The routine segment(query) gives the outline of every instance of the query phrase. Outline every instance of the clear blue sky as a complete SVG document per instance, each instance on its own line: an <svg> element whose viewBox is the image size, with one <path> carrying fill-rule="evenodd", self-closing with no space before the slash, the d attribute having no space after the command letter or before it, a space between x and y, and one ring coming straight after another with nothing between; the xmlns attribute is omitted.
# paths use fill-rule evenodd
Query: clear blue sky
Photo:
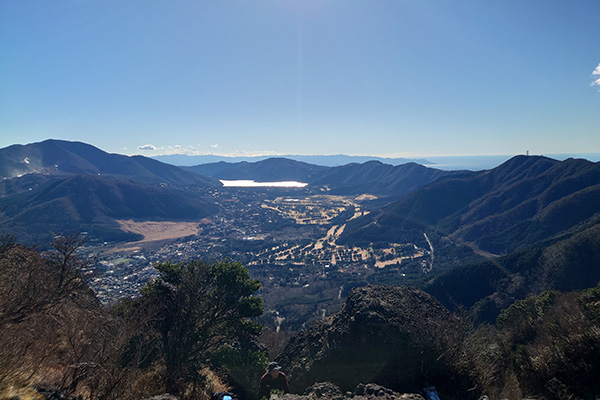
<svg viewBox="0 0 600 400"><path fill-rule="evenodd" d="M5 0L0 2L0 147L50 138L83 141L114 153L155 155L173 152L233 154L339 154L393 156L533 153L538 154L600 152L600 1L508 0L192 0L170 1L134 0ZM147 144L158 150L141 150Z"/></svg>

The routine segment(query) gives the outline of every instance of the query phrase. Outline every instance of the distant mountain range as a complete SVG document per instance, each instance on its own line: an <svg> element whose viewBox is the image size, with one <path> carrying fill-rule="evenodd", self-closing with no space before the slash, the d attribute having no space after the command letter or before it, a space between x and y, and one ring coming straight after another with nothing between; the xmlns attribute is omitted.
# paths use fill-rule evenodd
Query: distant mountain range
<svg viewBox="0 0 600 400"><path fill-rule="evenodd" d="M48 242L54 233L85 232L100 240L125 241L142 239L139 235L123 232L116 221L120 219L165 220L197 220L216 213L218 209L213 200L181 190L181 186L220 187L220 183L216 180L141 156L131 157L107 153L84 143L49 140L39 143L11 146L0 150L0 215L0 231L14 233L20 241L28 243Z"/></svg>
<svg viewBox="0 0 600 400"><path fill-rule="evenodd" d="M378 161L392 165L398 165L411 162L428 165L436 164L426 159L389 158L370 156L352 156L340 154L338 155L284 155L270 156L232 157L213 155L198 155L194 156L184 155L164 155L152 157L156 160L178 166L194 166L202 164L209 164L222 162L231 163L238 163L243 162L256 163L271 158L282 158L320 166L334 167L354 163L364 163L370 161Z"/></svg>
<svg viewBox="0 0 600 400"><path fill-rule="evenodd" d="M259 181L297 180L309 183L315 190L332 194L358 194L369 193L384 197L404 195L415 188L452 173L431 169L412 163L395 166L375 161L359 164L354 163L338 167L328 167L282 158L273 158L255 162L226 163L222 162L182 168L145 157L110 154L85 143L56 140L48 140L38 143L10 146L0 150L0 226L3 230L18 233L21 240L35 242L51 236L52 232L87 231L104 240L132 240L140 237L120 231L116 220L125 218L178 220L185 219L197 219L215 213L218 208L212 201L176 189L193 185L204 187L222 187L218 179L253 179Z"/></svg>
<svg viewBox="0 0 600 400"><path fill-rule="evenodd" d="M469 173L464 171L443 171L425 167L415 163L408 163L395 166L375 161L371 161L361 164L351 164L327 169L312 177L308 182L312 187L325 187L328 193L349 195L366 193L384 196L394 196L399 197L409 193L414 190L444 177L457 176L462 176Z"/></svg>
<svg viewBox="0 0 600 400"><path fill-rule="evenodd" d="M222 186L218 179L252 179L258 181L296 180L308 183L309 192L345 195L373 194L383 199L379 204L391 203L368 216L350 221L338 243L363 243L419 241L425 247L423 232L427 232L440 251L453 244L483 254L507 254L522 247L589 228L600 218L600 164L578 159L556 160L539 156L516 156L495 168L482 171L443 171L412 163L394 165L373 161L329 167L283 158L273 158L255 162L213 163L181 168L141 156L130 157L107 153L85 143L49 140L39 143L10 146L0 150L0 228L14 230L33 235L36 230L27 226L46 226L46 231L70 228L81 230L88 224L113 229L118 218L196 219L215 213L217 208L212 201L177 189L194 185L202 188Z"/></svg>
<svg viewBox="0 0 600 400"><path fill-rule="evenodd" d="M377 161L369 161L361 164L353 163L336 167L327 167L281 158L270 158L263 161L230 163L223 162L204 164L191 167L181 167L187 170L218 179L226 180L247 179L259 182L282 181L292 180L308 183L311 189L324 191L330 194L357 195L366 193L381 196L392 196L399 197L408 193L418 187L425 185L442 177L453 176L463 176L467 171L443 171L425 167L415 163L408 163L394 166Z"/></svg>
<svg viewBox="0 0 600 400"><path fill-rule="evenodd" d="M285 181L290 181L309 182L321 173L330 169L330 167L321 166L293 160L285 158L271 158L253 162L243 161L232 163L223 161L198 165L189 167L182 167L183 169L218 179L227 180L254 180L260 182Z"/></svg>
<svg viewBox="0 0 600 400"><path fill-rule="evenodd" d="M141 236L121 231L117 220L123 219L160 220L199 220L216 212L218 208L213 202L173 188L154 186L121 178L89 175L61 176L49 176L37 175L0 182L1 189L6 195L0 198L0 208L2 215L0 222L0 230L16 234L22 241L36 243L42 238L46 241L53 233L88 232L91 236L102 240L119 241L140 240ZM32 190L20 190L28 185Z"/></svg>
<svg viewBox="0 0 600 400"><path fill-rule="evenodd" d="M505 254L526 246L561 235L572 233L597 223L600 218L600 164L578 159L560 161L538 156L517 156L491 170L467 173L442 178L418 189L401 199L388 205L379 211L354 221L346 227L340 241L348 243L404 240L408 232L413 231L422 238L422 231L431 232L457 244L467 244L479 250L495 254Z"/></svg>
<svg viewBox="0 0 600 400"><path fill-rule="evenodd" d="M296 180L310 183L307 192L352 195L367 193L379 195L387 204L360 218L348 220L335 244L370 246L385 251L389 243L413 243L430 252L418 263L433 263L433 269L419 278L420 289L389 285L404 279L404 261L376 271L385 286L355 287L369 281L345 281L336 293L350 292L340 312L309 327L290 340L277 359L294 377L292 389L301 392L307 385L326 380L340 386L334 397L349 389L364 394L365 387L357 384L372 381L399 391L419 391L426 382L435 384L443 398L459 397L467 393L504 395L518 389L518 399L533 393L549 393L548 398L571 397L565 382L583 398L598 394L598 326L600 287L578 293L570 291L597 286L600 276L600 163L579 159L557 160L540 156L515 156L493 169L478 171L443 171L412 163L393 165L375 161L331 167L282 158L233 163L220 162L182 168L141 157L126 157L107 153L86 144L52 140L25 146L11 146L0 151L0 232L17 234L19 241L33 243L48 242L54 233L86 231L94 238L122 241L141 239L138 235L120 230L118 219L157 220L197 220L218 213L218 204L200 193L226 191L216 179L250 179L262 181ZM473 330L481 322L497 326ZM460 318L448 310L461 310ZM313 303L299 303L313 310ZM244 200L231 194L227 199ZM561 290L569 293L561 294L547 290Z"/></svg>
<svg viewBox="0 0 600 400"><path fill-rule="evenodd" d="M176 185L188 185L192 184L209 185L220 185L216 181L143 156L127 156L107 153L91 145L79 142L73 142L58 140L47 140L42 142L23 145L15 145L0 149L0 178L11 178L33 173L48 175L65 175L69 174L100 175L116 176L148 183L166 183Z"/></svg>

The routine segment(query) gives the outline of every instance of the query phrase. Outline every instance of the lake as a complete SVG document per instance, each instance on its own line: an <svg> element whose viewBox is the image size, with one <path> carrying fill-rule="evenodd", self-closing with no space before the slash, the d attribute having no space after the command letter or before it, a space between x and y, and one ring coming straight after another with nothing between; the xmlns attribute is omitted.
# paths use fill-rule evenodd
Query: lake
<svg viewBox="0 0 600 400"><path fill-rule="evenodd" d="M292 188L303 188L309 184L305 183L294 181L268 182L258 182L251 180L220 180L224 187L269 187Z"/></svg>

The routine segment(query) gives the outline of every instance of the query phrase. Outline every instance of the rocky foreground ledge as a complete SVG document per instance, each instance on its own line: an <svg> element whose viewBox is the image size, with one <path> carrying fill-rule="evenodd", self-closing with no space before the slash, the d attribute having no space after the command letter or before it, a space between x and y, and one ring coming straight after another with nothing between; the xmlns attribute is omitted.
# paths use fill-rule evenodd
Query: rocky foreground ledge
<svg viewBox="0 0 600 400"><path fill-rule="evenodd" d="M354 392L347 392L344 394L339 387L334 384L327 382L317 383L306 389L303 395L293 394L272 395L270 400L316 400L320 399L335 400L425 400L420 394L400 394L389 389L375 384L359 384L356 388ZM147 398L141 400L179 400L178 397L167 394Z"/></svg>
<svg viewBox="0 0 600 400"><path fill-rule="evenodd" d="M338 386L328 382L316 383L305 390L304 395L288 394L275 396L277 400L314 400L318 399L339 400L425 400L420 394L400 394L390 389L374 384L359 384L356 388L354 392L349 392L343 393Z"/></svg>

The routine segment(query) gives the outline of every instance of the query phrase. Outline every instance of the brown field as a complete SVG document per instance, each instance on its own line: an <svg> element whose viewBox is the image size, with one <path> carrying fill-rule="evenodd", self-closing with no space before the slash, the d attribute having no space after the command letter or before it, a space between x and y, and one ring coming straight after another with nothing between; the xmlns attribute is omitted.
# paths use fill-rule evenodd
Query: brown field
<svg viewBox="0 0 600 400"><path fill-rule="evenodd" d="M145 238L138 242L144 242L171 239L175 239L191 235L197 234L199 230L198 226L200 223L199 221L193 222L156 221L144 221L122 220L117 220L122 230L143 235Z"/></svg>
<svg viewBox="0 0 600 400"><path fill-rule="evenodd" d="M131 251L149 247L158 242L177 239L183 237L197 234L199 230L199 225L209 222L205 220L190 222L168 221L144 221L122 220L117 220L122 230L143 235L144 237L142 240L119 245L112 249L112 252L117 251Z"/></svg>

